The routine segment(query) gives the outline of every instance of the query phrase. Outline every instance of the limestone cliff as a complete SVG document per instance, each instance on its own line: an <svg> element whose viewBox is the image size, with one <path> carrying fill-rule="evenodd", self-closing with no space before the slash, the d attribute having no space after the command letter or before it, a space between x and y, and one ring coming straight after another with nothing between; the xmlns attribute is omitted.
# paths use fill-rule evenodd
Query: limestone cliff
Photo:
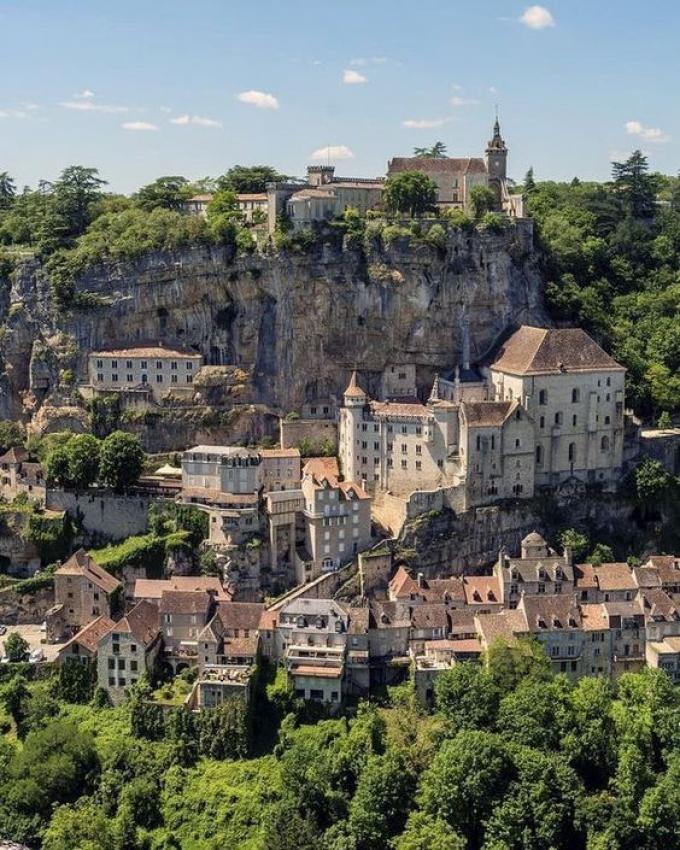
<svg viewBox="0 0 680 850"><path fill-rule="evenodd" d="M227 248L197 247L178 252L148 254L134 262L96 266L75 283L80 302L94 304L60 313L52 300L49 281L37 262L25 263L14 273L9 300L0 301L0 416L36 418L41 407L79 404L73 388L85 375L87 351L112 345L157 341L188 346L202 353L209 364L237 366L250 377L238 403L227 401L223 410L243 404L259 406L272 413L296 409L304 400L341 393L352 367L358 369L366 390L376 392L381 371L387 364L416 362L421 390L426 393L435 371L449 369L461 359L464 325L468 326L473 360L484 355L508 326L522 322L545 323L541 280L536 268L530 222L522 222L501 234L451 230L442 249L401 239L385 245L380 239L352 248L346 240L319 237L311 249L302 253L267 253L235 258ZM170 443L181 442L183 428L171 430Z"/></svg>

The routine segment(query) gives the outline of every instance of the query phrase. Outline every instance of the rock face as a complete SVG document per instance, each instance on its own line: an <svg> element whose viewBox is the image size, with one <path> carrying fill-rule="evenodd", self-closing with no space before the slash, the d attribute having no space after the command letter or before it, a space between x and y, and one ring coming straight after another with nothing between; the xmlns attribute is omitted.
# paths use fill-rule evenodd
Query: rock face
<svg viewBox="0 0 680 850"><path fill-rule="evenodd" d="M283 412L298 408L306 400L342 393L351 369L357 368L366 391L377 393L381 372L388 364L417 363L420 389L428 392L434 372L451 368L462 359L464 337L469 330L472 360L482 357L509 326L520 323L547 324L542 301L542 283L536 267L530 222L522 222L500 234L450 231L445 249L413 244L403 237L386 246L379 240L357 248L320 238L309 252L233 258L226 249L199 247L175 253L149 253L134 263L101 265L77 280L76 291L98 305L58 312L51 298L48 280L37 263L24 264L14 275L10 305L0 305L0 320L6 325L0 338L0 416L29 417L70 381L72 386L86 375L86 352L114 344L131 345L150 341L184 345L202 353L209 364L235 366L248 375L247 400Z"/></svg>

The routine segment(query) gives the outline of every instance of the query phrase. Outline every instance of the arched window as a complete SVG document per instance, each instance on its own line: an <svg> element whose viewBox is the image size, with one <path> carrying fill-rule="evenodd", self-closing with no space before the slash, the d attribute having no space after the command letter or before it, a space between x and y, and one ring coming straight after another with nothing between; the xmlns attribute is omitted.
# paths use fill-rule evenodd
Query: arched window
<svg viewBox="0 0 680 850"><path fill-rule="evenodd" d="M574 462L576 458L576 443L570 443L568 447L568 458L569 462Z"/></svg>
<svg viewBox="0 0 680 850"><path fill-rule="evenodd" d="M572 403L578 403L580 400L580 390L581 389L575 388L573 389L572 390Z"/></svg>
<svg viewBox="0 0 680 850"><path fill-rule="evenodd" d="M605 435L601 439L601 450L604 451L608 451L610 447L610 442L609 437Z"/></svg>
<svg viewBox="0 0 680 850"><path fill-rule="evenodd" d="M548 394L547 390L544 389L539 391L539 404L542 405L546 405L548 402Z"/></svg>

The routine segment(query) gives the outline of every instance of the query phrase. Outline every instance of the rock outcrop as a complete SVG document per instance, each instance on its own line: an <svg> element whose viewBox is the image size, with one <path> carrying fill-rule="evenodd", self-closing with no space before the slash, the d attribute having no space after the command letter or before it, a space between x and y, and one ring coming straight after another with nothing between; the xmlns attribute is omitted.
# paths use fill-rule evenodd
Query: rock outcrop
<svg viewBox="0 0 680 850"><path fill-rule="evenodd" d="M502 233L450 231L444 249L400 238L386 246L380 241L356 248L320 237L309 252L262 254L234 258L226 248L197 247L179 252L147 254L135 262L95 266L75 283L79 303L91 305L60 312L53 302L48 278L37 262L24 263L14 274L9 305L0 305L0 416L31 418L57 392L77 398L74 388L86 374L86 353L115 344L132 345L151 341L188 346L203 354L208 365L238 367L244 400L283 413L297 408L306 400L341 393L351 369L357 368L368 392L377 392L381 371L390 363L417 363L420 389L427 393L435 371L447 370L461 360L464 335L469 331L472 359L481 358L508 327L522 322L546 324L540 279L533 250L530 222L521 222ZM227 399L227 410L238 401Z"/></svg>

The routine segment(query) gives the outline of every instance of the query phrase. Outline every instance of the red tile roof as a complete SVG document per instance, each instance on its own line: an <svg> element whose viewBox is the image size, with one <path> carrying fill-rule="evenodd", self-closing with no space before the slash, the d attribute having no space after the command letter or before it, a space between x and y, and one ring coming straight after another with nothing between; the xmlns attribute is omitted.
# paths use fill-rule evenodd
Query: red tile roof
<svg viewBox="0 0 680 850"><path fill-rule="evenodd" d="M102 568L85 550L81 548L77 551L60 567L55 572L56 575L79 575L85 578L94 584L107 594L110 594L120 586L120 582Z"/></svg>
<svg viewBox="0 0 680 850"><path fill-rule="evenodd" d="M141 644L146 647L155 639L159 631L159 610L157 606L147 601L142 600L130 610L127 615L117 622L110 632L111 634L120 633L129 633Z"/></svg>
<svg viewBox="0 0 680 850"><path fill-rule="evenodd" d="M394 157L388 164L388 176L406 171L418 171L429 175L446 174L466 174L470 173L483 174L487 172L486 164L482 158L470 157L459 158L441 157Z"/></svg>
<svg viewBox="0 0 680 850"><path fill-rule="evenodd" d="M77 644L83 647L91 653L96 653L98 643L101 638L115 627L115 622L111 619L105 616L100 616L89 623L78 632L60 648L59 655L62 656L66 650L74 644Z"/></svg>
<svg viewBox="0 0 680 850"><path fill-rule="evenodd" d="M460 405L469 427L500 427L519 406L519 401L513 401L491 402L465 402Z"/></svg>

